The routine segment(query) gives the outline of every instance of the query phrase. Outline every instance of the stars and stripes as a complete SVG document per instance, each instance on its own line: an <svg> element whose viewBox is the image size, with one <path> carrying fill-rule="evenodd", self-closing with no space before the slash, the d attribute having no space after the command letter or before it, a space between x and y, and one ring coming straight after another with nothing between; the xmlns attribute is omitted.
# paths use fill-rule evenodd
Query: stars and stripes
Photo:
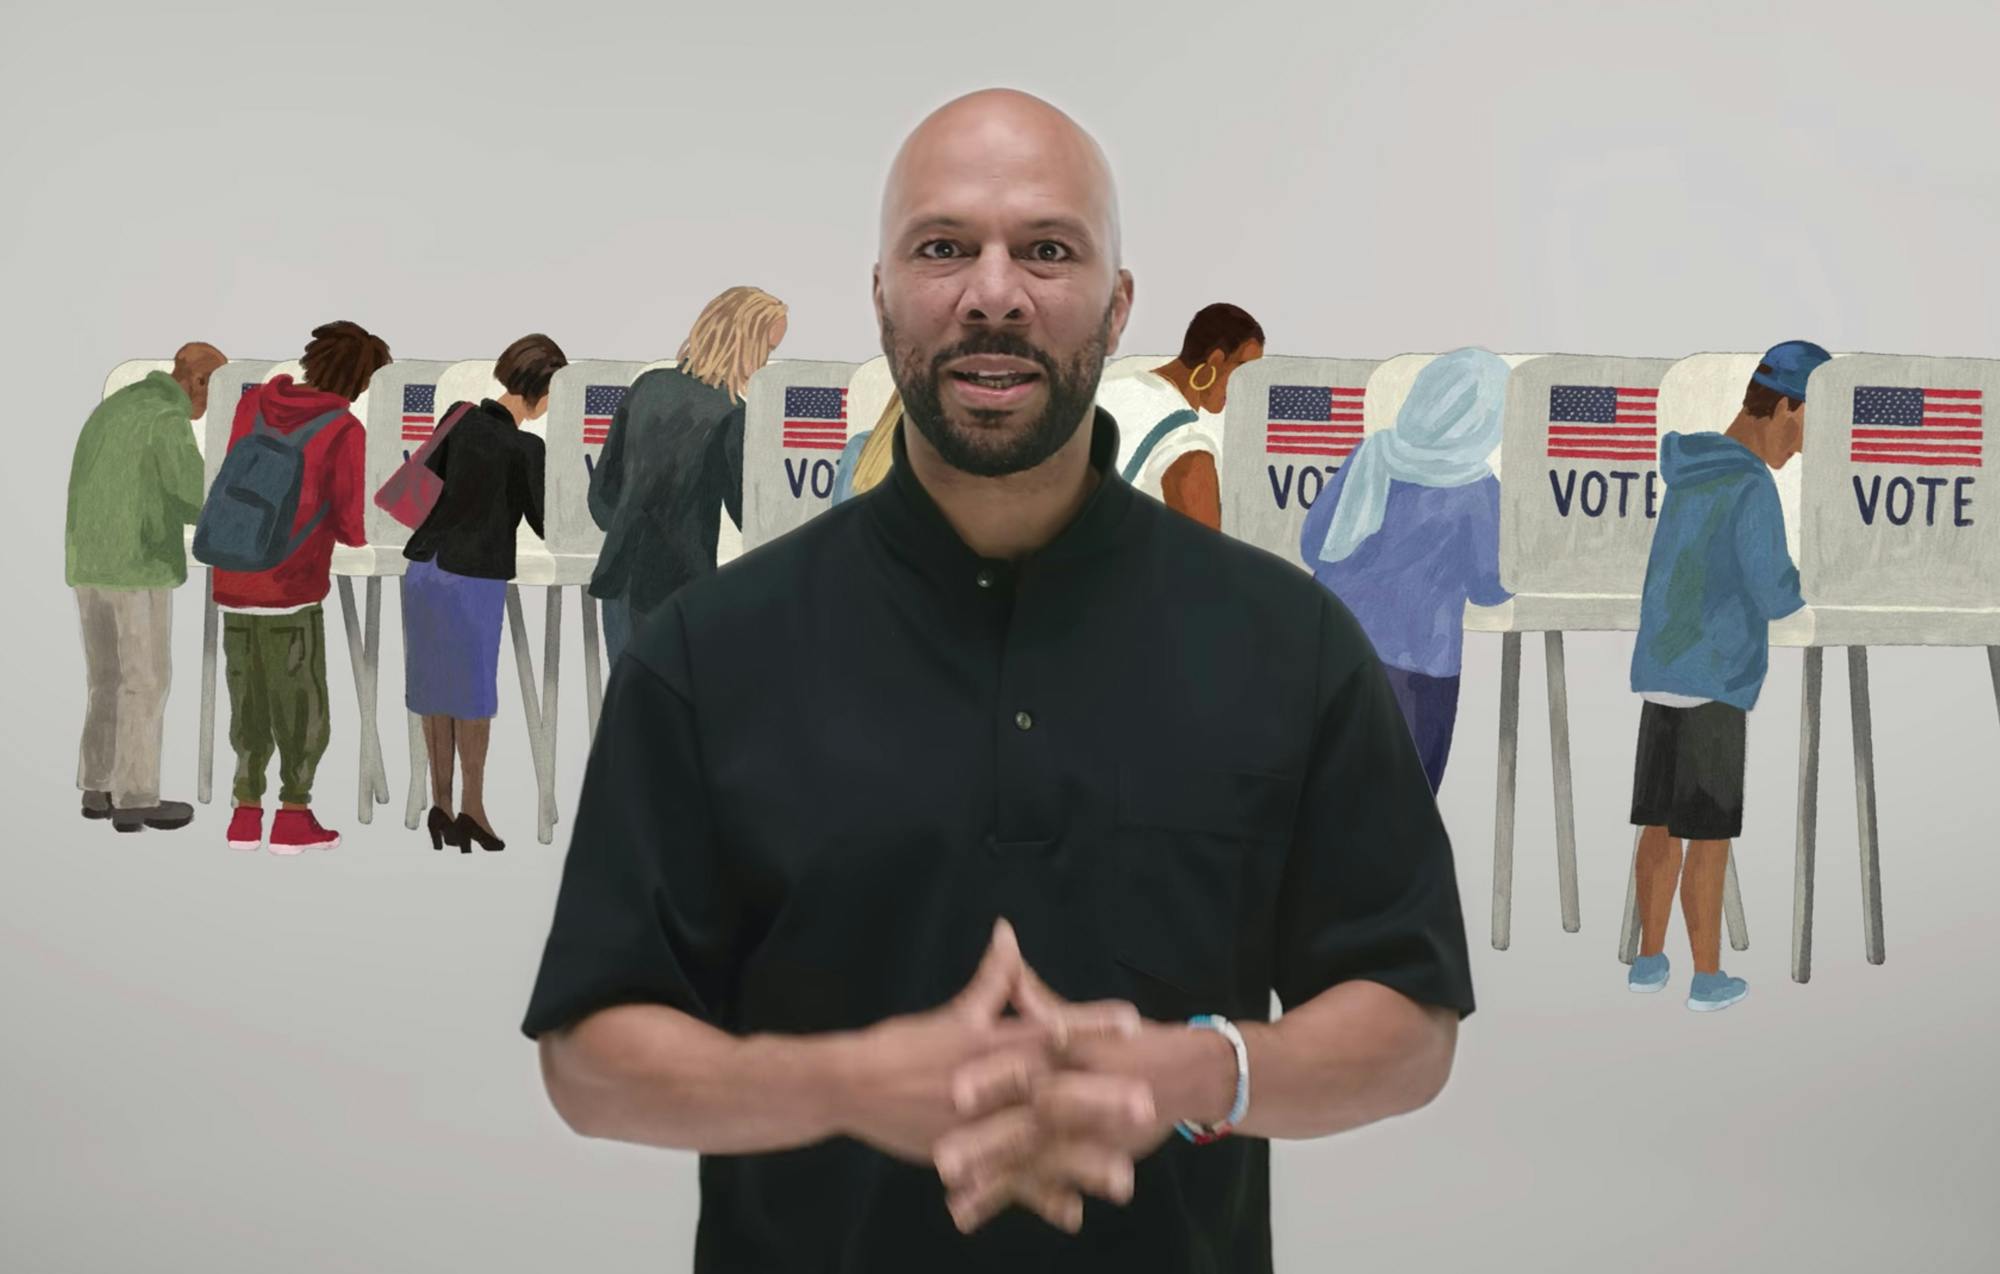
<svg viewBox="0 0 2000 1274"><path fill-rule="evenodd" d="M1653 463L1658 458L1657 388L1581 385L1556 385L1551 387L1547 434L1547 454L1550 458Z"/></svg>
<svg viewBox="0 0 2000 1274"><path fill-rule="evenodd" d="M435 385L410 383L404 386L402 391L401 436L404 441L425 442L432 434L435 427Z"/></svg>
<svg viewBox="0 0 2000 1274"><path fill-rule="evenodd" d="M1983 454L1983 391L1921 387L1857 386L1854 391L1849 459L1854 463L1940 467L1981 467Z"/></svg>
<svg viewBox="0 0 2000 1274"><path fill-rule="evenodd" d="M1274 385L1269 388L1265 449L1267 454L1311 456L1344 461L1362 441L1365 390L1361 387Z"/></svg>
<svg viewBox="0 0 2000 1274"><path fill-rule="evenodd" d="M815 387L787 386L784 391L783 449L842 451L847 440L847 391L845 387Z"/></svg>
<svg viewBox="0 0 2000 1274"><path fill-rule="evenodd" d="M587 385L585 389L582 421L583 442L586 447L600 447L607 441L611 423L628 390L627 386L613 385Z"/></svg>

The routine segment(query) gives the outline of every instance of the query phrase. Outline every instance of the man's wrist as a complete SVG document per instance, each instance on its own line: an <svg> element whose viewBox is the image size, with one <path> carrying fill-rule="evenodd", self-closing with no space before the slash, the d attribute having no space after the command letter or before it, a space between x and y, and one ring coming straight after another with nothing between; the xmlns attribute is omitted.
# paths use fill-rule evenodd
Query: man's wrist
<svg viewBox="0 0 2000 1274"><path fill-rule="evenodd" d="M1173 1123L1187 1122L1207 1127L1220 1122L1230 1113L1236 1098L1237 1060L1232 1042L1217 1031L1194 1029L1181 1025L1162 1028L1172 1034L1168 1046L1172 1051L1170 1096L1162 1102L1162 1115Z"/></svg>
<svg viewBox="0 0 2000 1274"><path fill-rule="evenodd" d="M830 1136L856 1137L864 1123L868 1100L870 1074L865 1030L829 1032L810 1038L809 1045L814 1054L815 1071L820 1077L815 1086L815 1095L821 1119Z"/></svg>
<svg viewBox="0 0 2000 1274"><path fill-rule="evenodd" d="M804 1118L812 1128L809 1142L853 1133L861 1088L859 1063L852 1033L827 1033L815 1035L762 1034L739 1039L741 1074L769 1084L770 1100L783 1102L785 1093L793 1093L798 1117Z"/></svg>

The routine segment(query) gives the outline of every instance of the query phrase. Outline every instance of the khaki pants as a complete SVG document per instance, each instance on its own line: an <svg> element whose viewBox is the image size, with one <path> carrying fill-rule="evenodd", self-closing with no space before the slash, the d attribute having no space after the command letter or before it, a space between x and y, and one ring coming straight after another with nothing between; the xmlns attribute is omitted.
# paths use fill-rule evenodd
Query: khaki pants
<svg viewBox="0 0 2000 1274"><path fill-rule="evenodd" d="M81 790L108 792L114 806L129 809L150 808L159 804L164 710L169 691L171 667L171 591L166 589L122 590L80 586L75 589L79 607L87 676L88 696L77 783Z"/></svg>

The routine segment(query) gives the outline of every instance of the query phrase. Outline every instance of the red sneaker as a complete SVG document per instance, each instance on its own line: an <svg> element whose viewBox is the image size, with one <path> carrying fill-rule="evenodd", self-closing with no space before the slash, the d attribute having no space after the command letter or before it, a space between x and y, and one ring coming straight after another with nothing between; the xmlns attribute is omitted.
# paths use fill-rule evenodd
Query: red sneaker
<svg viewBox="0 0 2000 1274"><path fill-rule="evenodd" d="M262 849L263 837L262 808L240 806L235 809L226 833L227 842L231 849L253 851Z"/></svg>
<svg viewBox="0 0 2000 1274"><path fill-rule="evenodd" d="M270 851L275 854L295 854L309 848L331 850L341 843L338 834L320 825L311 810L280 810L275 817L270 839Z"/></svg>

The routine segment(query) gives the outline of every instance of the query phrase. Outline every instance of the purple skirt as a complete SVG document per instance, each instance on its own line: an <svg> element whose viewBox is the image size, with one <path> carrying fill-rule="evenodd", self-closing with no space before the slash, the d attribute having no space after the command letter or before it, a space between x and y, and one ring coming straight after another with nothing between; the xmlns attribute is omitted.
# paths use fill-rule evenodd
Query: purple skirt
<svg viewBox="0 0 2000 1274"><path fill-rule="evenodd" d="M406 673L406 704L410 712L425 716L442 716L465 720L490 719L497 715L497 664L508 581L461 576L439 569L434 561L412 561L404 578L402 604Z"/></svg>

